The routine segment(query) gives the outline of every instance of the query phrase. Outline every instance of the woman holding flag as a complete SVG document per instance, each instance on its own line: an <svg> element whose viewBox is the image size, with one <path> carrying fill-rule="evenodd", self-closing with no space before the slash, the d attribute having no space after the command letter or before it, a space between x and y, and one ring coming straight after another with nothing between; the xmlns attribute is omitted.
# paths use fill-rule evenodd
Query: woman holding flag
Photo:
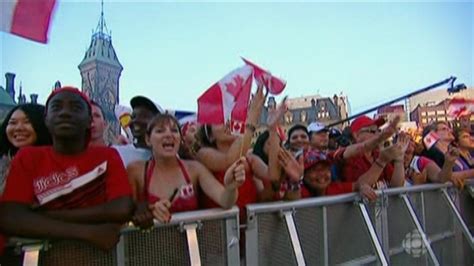
<svg viewBox="0 0 474 266"><path fill-rule="evenodd" d="M207 124L202 126L198 133L198 140L201 146L197 152L196 157L199 161L211 171L220 183L223 183L224 173L232 164L236 160L243 155L245 155L250 148L251 144L251 140L259 120L262 108L266 98L263 93L263 87L260 86L250 103L249 109L245 126L245 130L244 134L240 136L232 135L228 124L212 125ZM257 202L257 190L253 180L253 172L249 164L245 161L246 178L245 182L239 189L239 196L237 200L237 204L241 211L240 213L244 214L243 208L248 204ZM207 208L217 207L217 204L208 198L204 197L201 201L202 207Z"/></svg>

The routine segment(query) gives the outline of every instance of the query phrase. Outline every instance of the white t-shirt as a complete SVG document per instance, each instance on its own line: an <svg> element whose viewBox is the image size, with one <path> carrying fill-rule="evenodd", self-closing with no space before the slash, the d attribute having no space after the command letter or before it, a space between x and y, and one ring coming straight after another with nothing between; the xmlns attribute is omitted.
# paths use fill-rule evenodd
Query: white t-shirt
<svg viewBox="0 0 474 266"><path fill-rule="evenodd" d="M146 160L150 159L151 155L151 151L149 149L139 148L135 147L132 143L127 145L113 145L112 147L117 150L121 158L125 168L132 162L142 160Z"/></svg>

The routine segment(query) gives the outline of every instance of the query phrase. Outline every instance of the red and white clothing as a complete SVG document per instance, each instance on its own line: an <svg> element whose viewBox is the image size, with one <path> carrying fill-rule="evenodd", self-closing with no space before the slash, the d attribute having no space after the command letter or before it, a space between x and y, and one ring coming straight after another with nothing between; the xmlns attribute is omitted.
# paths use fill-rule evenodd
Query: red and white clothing
<svg viewBox="0 0 474 266"><path fill-rule="evenodd" d="M124 196L131 196L132 192L128 181L127 174L118 154L114 149L106 147L88 147L85 151L75 155L68 155L58 154L51 145L41 147L26 147L21 149L13 159L2 199L5 202L17 202L52 210L82 208L97 205Z"/></svg>
<svg viewBox="0 0 474 266"><path fill-rule="evenodd" d="M345 160L343 164L342 173L342 182L357 182L360 176L361 176L371 168L373 163L369 161L365 155L362 154ZM386 188L390 181L393 174L394 170L393 164L388 163L383 170L379 177L377 182L374 186L375 189L379 189ZM374 160L378 157L378 152L373 152L373 156Z"/></svg>
<svg viewBox="0 0 474 266"><path fill-rule="evenodd" d="M353 183L351 182L331 182L326 189L325 197L326 196L338 195L343 194L350 193L354 192L353 187ZM301 185L301 198L305 198L314 197L318 195L312 195L310 191L305 185Z"/></svg>
<svg viewBox="0 0 474 266"><path fill-rule="evenodd" d="M246 212L245 207L247 204L256 203L257 201L257 194L258 194L255 182L253 182L253 172L250 170L246 170L246 174L244 183L238 188L238 198L236 204L240 210L240 214L241 222L247 221L244 219ZM221 207L211 199L202 192L200 199L200 206L203 208L216 208ZM225 171L220 171L214 173L215 178L222 184L224 184Z"/></svg>
<svg viewBox="0 0 474 266"><path fill-rule="evenodd" d="M424 156L418 156L414 155L410 163L409 167L405 169L405 186L409 186L413 185L413 181L411 178L410 172L413 171L417 173L421 173L425 170L426 166L430 163L435 163L432 160Z"/></svg>
<svg viewBox="0 0 474 266"><path fill-rule="evenodd" d="M197 196L193 184L185 167L182 161L178 158L178 162L186 183L180 186L177 193L176 197L172 200L171 205L170 212L172 213L188 211L197 210L199 206ZM149 203L154 203L160 200L158 196L151 194L149 191L150 182L152 177L155 164L155 160L151 160L146 164L144 183L144 194Z"/></svg>

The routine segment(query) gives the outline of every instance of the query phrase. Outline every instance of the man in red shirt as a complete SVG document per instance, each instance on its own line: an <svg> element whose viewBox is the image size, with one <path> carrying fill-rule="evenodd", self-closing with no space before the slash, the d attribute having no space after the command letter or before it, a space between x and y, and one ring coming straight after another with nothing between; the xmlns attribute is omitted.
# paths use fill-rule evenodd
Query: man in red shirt
<svg viewBox="0 0 474 266"><path fill-rule="evenodd" d="M119 239L121 225L130 219L134 208L126 172L116 151L107 147L88 147L91 131L91 107L88 98L76 88L66 87L53 92L47 100L45 121L53 140L53 146L33 147L20 150L13 160L0 206L0 232L5 235L32 238L72 239L85 241L103 249L109 249L115 246Z"/></svg>
<svg viewBox="0 0 474 266"><path fill-rule="evenodd" d="M359 155L346 160L343 164L342 171L342 177L344 182L354 182L358 181L369 185L375 188L380 189L388 187L398 187L404 185L404 168L403 161L404 151L402 145L393 145L380 151L376 149L372 151L367 151ZM379 127L384 123L383 119L374 120L366 116L360 116L351 123L350 127L356 143L361 143L371 138L379 132Z"/></svg>

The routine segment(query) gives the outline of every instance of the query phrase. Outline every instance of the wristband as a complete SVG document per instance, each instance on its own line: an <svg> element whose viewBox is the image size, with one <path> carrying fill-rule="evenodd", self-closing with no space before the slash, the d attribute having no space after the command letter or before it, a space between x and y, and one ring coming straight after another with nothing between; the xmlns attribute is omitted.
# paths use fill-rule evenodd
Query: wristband
<svg viewBox="0 0 474 266"><path fill-rule="evenodd" d="M374 163L379 167L383 169L384 167L385 169L385 165L381 163L377 160L375 160Z"/></svg>

